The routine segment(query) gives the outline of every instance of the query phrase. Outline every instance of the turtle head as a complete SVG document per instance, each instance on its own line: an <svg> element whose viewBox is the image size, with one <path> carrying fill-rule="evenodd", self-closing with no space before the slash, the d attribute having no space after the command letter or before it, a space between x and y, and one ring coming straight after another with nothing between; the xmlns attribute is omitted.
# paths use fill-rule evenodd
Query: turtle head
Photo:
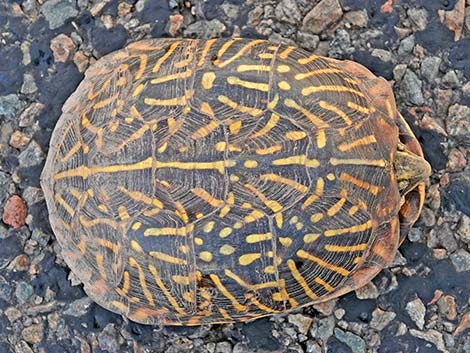
<svg viewBox="0 0 470 353"><path fill-rule="evenodd" d="M428 178L431 174L431 166L424 158L408 150L405 145L399 142L397 150L395 153L393 163L396 177L400 192L402 197L412 190L421 182Z"/></svg>

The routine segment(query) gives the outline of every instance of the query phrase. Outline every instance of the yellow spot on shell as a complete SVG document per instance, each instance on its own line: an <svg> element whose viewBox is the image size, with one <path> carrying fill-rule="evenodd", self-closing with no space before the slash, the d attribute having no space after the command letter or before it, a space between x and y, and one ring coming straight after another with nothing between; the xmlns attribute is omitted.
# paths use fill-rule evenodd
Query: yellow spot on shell
<svg viewBox="0 0 470 353"><path fill-rule="evenodd" d="M317 213L313 214L310 218L310 219L312 223L316 223L317 222L323 218L323 214L321 213Z"/></svg>
<svg viewBox="0 0 470 353"><path fill-rule="evenodd" d="M274 274L275 272L275 267L271 265L266 267L265 266L264 273L270 274Z"/></svg>
<svg viewBox="0 0 470 353"><path fill-rule="evenodd" d="M317 240L320 236L320 234L318 233L309 233L304 235L303 240L306 243L311 243Z"/></svg>
<svg viewBox="0 0 470 353"><path fill-rule="evenodd" d="M226 147L226 142L222 141L215 144L215 150L221 152L225 151Z"/></svg>
<svg viewBox="0 0 470 353"><path fill-rule="evenodd" d="M194 239L194 243L199 246L203 245L203 239L198 237L197 237L195 238Z"/></svg>
<svg viewBox="0 0 470 353"><path fill-rule="evenodd" d="M221 247L219 251L222 255L230 255L234 253L235 249L234 247L226 244Z"/></svg>
<svg viewBox="0 0 470 353"><path fill-rule="evenodd" d="M208 233L212 231L214 227L215 223L214 221L210 221L208 222L204 225L203 230L206 233Z"/></svg>
<svg viewBox="0 0 470 353"><path fill-rule="evenodd" d="M284 247L288 247L292 244L293 240L291 238L287 237L279 237L279 241Z"/></svg>
<svg viewBox="0 0 470 353"><path fill-rule="evenodd" d="M230 133L234 134L238 134L242 125L242 123L241 119L230 124L229 127Z"/></svg>
<svg viewBox="0 0 470 353"><path fill-rule="evenodd" d="M131 243L131 248L135 251L140 253L144 251L143 250L142 248L138 242L134 240L132 240Z"/></svg>
<svg viewBox="0 0 470 353"><path fill-rule="evenodd" d="M232 233L232 228L228 227L223 228L219 233L219 236L222 238L224 238L228 236Z"/></svg>
<svg viewBox="0 0 470 353"><path fill-rule="evenodd" d="M237 182L239 181L239 177L236 175L230 175L230 181L233 182Z"/></svg>
<svg viewBox="0 0 470 353"><path fill-rule="evenodd" d="M335 175L331 173L327 174L326 178L331 181L334 181L335 179Z"/></svg>
<svg viewBox="0 0 470 353"><path fill-rule="evenodd" d="M261 258L261 254L259 253L247 253L249 254L245 254L239 257L239 264L243 266L245 266L249 265L256 260Z"/></svg>
<svg viewBox="0 0 470 353"><path fill-rule="evenodd" d="M285 136L288 140L295 141L305 138L308 135L303 131L288 131L285 135Z"/></svg>
<svg viewBox="0 0 470 353"><path fill-rule="evenodd" d="M241 222L235 222L233 226L234 229L239 229L243 227L243 223Z"/></svg>
<svg viewBox="0 0 470 353"><path fill-rule="evenodd" d="M244 162L244 166L247 168L256 168L258 166L258 162L254 160L248 160Z"/></svg>
<svg viewBox="0 0 470 353"><path fill-rule="evenodd" d="M280 65L277 67L277 71L281 73L285 73L290 71L291 70L289 66L285 65Z"/></svg>
<svg viewBox="0 0 470 353"><path fill-rule="evenodd" d="M290 84L288 82L284 81L281 81L278 83L278 87L283 90L290 90L291 88Z"/></svg>
<svg viewBox="0 0 470 353"><path fill-rule="evenodd" d="M213 83L216 77L215 73L213 72L205 72L202 77L202 81L201 82L204 89L210 89L213 87Z"/></svg>
<svg viewBox="0 0 470 353"><path fill-rule="evenodd" d="M141 229L139 228L143 225L142 224L141 222L136 222L131 226L132 230L137 231L135 230Z"/></svg>
<svg viewBox="0 0 470 353"><path fill-rule="evenodd" d="M207 251L202 251L204 252L199 253L199 258L203 261L208 262L212 261L213 257L212 253L211 253Z"/></svg>

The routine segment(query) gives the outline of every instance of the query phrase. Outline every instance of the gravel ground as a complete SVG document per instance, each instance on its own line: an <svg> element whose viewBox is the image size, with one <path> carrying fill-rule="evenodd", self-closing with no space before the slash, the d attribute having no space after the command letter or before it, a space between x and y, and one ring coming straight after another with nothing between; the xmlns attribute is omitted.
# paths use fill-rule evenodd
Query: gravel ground
<svg viewBox="0 0 470 353"><path fill-rule="evenodd" d="M124 1L54 0L0 0L0 214L4 220L0 224L0 353L61 352L205 352L216 353L267 352L354 352L470 352L470 176L468 163L470 138L470 0L465 0L205 0L128 0ZM135 324L103 309L90 301L64 263L47 220L47 212L39 181L51 132L59 116L62 103L74 91L87 67L98 58L131 42L146 37L186 36L203 38L230 35L267 38L277 42L294 43L311 51L337 58L354 59L392 82L400 109L417 135L434 172L429 182L426 204L420 219L401 248L391 268L383 271L370 285L337 300L288 314L244 324L190 328L156 327Z"/></svg>

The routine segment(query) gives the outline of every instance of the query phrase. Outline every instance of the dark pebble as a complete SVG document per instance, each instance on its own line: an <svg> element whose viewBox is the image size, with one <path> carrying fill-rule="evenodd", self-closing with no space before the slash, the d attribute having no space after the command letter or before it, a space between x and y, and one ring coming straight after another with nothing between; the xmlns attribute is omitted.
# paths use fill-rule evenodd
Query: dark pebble
<svg viewBox="0 0 470 353"><path fill-rule="evenodd" d="M17 64L21 62L22 56L20 48L16 46L12 46L8 45L6 46L0 45L0 56L1 60L0 71L0 96L16 93L20 88L22 84L23 80L24 66Z"/></svg>
<svg viewBox="0 0 470 353"><path fill-rule="evenodd" d="M416 43L421 45L431 53L434 54L441 50L446 49L444 43L452 43L455 34L437 20L439 19L435 19L428 24L425 30L421 31L415 33L415 39Z"/></svg>
<svg viewBox="0 0 470 353"><path fill-rule="evenodd" d="M45 201L42 201L29 206L28 212L32 217L32 221L29 226L33 229L38 229L45 233L52 234L52 231L49 223L48 216L48 212L46 206Z"/></svg>
<svg viewBox="0 0 470 353"><path fill-rule="evenodd" d="M13 231L12 235L0 240L0 269L3 269L9 262L22 253L22 245L19 238L15 236Z"/></svg>
<svg viewBox="0 0 470 353"><path fill-rule="evenodd" d="M451 177L451 182L448 187L444 189L444 205L447 209L451 210L456 210L460 211L470 217L470 183L468 179L466 180L462 177L456 176L458 177Z"/></svg>
<svg viewBox="0 0 470 353"><path fill-rule="evenodd" d="M450 50L449 59L452 64L455 68L463 71L467 79L470 79L470 38L465 38L453 44Z"/></svg>
<svg viewBox="0 0 470 353"><path fill-rule="evenodd" d="M28 186L40 187L40 175L44 165L44 163L35 166L24 168L19 168L18 170L18 174L20 178L20 185L23 189L24 188Z"/></svg>
<svg viewBox="0 0 470 353"><path fill-rule="evenodd" d="M70 282L68 279L68 271L55 263L55 256L49 253L39 265L40 271L43 275L32 280L32 284L37 295L44 297L47 288L52 289L56 294L56 299L68 302L71 302L84 296L85 295L80 285L72 287Z"/></svg>
<svg viewBox="0 0 470 353"><path fill-rule="evenodd" d="M376 301L371 299L361 300L357 298L354 292L352 292L339 299L339 303L341 307L347 308L345 315L343 319L347 321L364 322L369 322L372 317L372 312L376 306Z"/></svg>
<svg viewBox="0 0 470 353"><path fill-rule="evenodd" d="M96 51L102 56L119 49L124 46L128 38L128 34L126 30L123 26L119 25L108 29L100 27L95 27L91 34L91 41Z"/></svg>
<svg viewBox="0 0 470 353"><path fill-rule="evenodd" d="M272 336L272 324L268 318L263 318L242 326L242 333L249 339L250 343L250 348L257 350L264 351L262 350L271 351L280 351L282 347L280 342ZM260 332L266 333L260 336Z"/></svg>
<svg viewBox="0 0 470 353"><path fill-rule="evenodd" d="M366 67L370 70L376 75L381 76L390 81L393 77L393 62L385 62L377 57L371 55L368 51L361 50L353 53L353 60L358 62Z"/></svg>

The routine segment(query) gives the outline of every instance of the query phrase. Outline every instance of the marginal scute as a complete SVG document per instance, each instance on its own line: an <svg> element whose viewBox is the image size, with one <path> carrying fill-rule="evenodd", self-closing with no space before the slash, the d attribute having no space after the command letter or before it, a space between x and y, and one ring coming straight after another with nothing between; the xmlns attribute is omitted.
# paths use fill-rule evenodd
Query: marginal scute
<svg viewBox="0 0 470 353"><path fill-rule="evenodd" d="M250 320L333 298L363 285L390 263L401 240L415 221L423 204L424 183L401 200L393 170L393 154L400 140L410 151L422 156L418 142L396 108L391 88L386 82L358 64L316 56L294 47L253 40L233 38L204 40L152 39L140 41L97 61L87 72L84 80L63 106L63 113L52 136L50 150L41 180L50 214L51 223L67 263L84 284L85 291L100 305L144 324L196 325Z"/></svg>

